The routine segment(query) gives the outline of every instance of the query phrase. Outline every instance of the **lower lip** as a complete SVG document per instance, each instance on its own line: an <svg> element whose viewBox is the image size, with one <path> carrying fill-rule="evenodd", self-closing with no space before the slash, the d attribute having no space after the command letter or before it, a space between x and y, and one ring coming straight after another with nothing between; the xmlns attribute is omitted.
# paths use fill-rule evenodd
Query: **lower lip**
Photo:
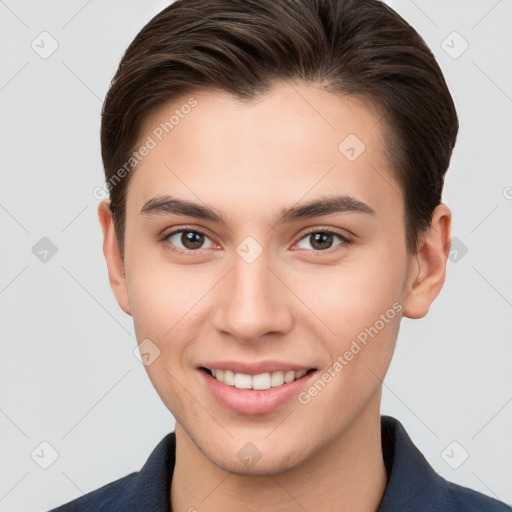
<svg viewBox="0 0 512 512"><path fill-rule="evenodd" d="M199 373L207 386L219 403L236 412L247 415L257 415L270 413L299 393L316 373L315 371L306 374L302 377L292 382L265 390L240 389L235 387L224 384L203 370L199 369Z"/></svg>

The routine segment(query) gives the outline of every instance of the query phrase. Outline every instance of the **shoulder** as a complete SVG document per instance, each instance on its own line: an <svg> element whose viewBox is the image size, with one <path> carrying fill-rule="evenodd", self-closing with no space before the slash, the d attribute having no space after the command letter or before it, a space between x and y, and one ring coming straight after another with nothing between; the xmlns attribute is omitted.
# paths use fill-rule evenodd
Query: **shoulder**
<svg viewBox="0 0 512 512"><path fill-rule="evenodd" d="M446 491L453 505L453 510L463 512L512 512L512 507L502 502L474 490L445 480L446 484Z"/></svg>
<svg viewBox="0 0 512 512"><path fill-rule="evenodd" d="M171 432L164 437L153 450L145 463L139 471L135 471L49 511L50 512L120 512L151 511L169 511L169 495L175 461L175 433Z"/></svg>
<svg viewBox="0 0 512 512"><path fill-rule="evenodd" d="M122 512L131 512L135 510L135 487L138 473L134 472L114 481L71 501L51 510L50 512Z"/></svg>
<svg viewBox="0 0 512 512"><path fill-rule="evenodd" d="M512 507L487 495L449 481L436 472L410 438L402 424L394 418L389 416L382 416L381 421L382 444L384 460L388 474L388 484L377 512L415 512L419 510L426 512L512 512Z"/></svg>

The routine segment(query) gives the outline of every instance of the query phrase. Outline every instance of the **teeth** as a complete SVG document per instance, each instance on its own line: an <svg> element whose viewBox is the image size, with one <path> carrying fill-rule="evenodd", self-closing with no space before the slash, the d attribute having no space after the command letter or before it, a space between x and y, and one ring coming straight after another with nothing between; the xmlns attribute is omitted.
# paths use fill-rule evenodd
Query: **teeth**
<svg viewBox="0 0 512 512"><path fill-rule="evenodd" d="M282 371L268 372L256 375L251 375L239 373L235 373L229 370L215 369L210 369L214 377L219 381L231 386L241 389L265 390L283 385L285 383L289 383L304 376L308 370L282 372Z"/></svg>
<svg viewBox="0 0 512 512"><path fill-rule="evenodd" d="M252 387L252 377L249 375L239 373L235 373L234 382L235 387L239 388L240 389L251 389Z"/></svg>
<svg viewBox="0 0 512 512"><path fill-rule="evenodd" d="M225 370L224 373L223 378L223 382L228 385L233 386L235 385L235 375L232 371L228 370Z"/></svg>
<svg viewBox="0 0 512 512"><path fill-rule="evenodd" d="M284 382L284 372L280 371L276 371L271 374L270 379L270 383L271 387L276 387L282 385Z"/></svg>

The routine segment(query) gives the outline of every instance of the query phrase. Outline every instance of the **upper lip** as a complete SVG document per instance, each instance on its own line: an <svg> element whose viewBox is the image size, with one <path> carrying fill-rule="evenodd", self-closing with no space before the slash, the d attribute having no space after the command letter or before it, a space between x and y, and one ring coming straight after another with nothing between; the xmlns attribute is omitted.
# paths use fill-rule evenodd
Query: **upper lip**
<svg viewBox="0 0 512 512"><path fill-rule="evenodd" d="M251 375L256 375L264 373L269 373L277 371L293 371L297 372L302 370L306 370L314 369L314 367L291 363L272 360L266 360L257 362L237 361L224 361L211 361L202 363L197 367L201 368L229 370L235 373L241 373Z"/></svg>

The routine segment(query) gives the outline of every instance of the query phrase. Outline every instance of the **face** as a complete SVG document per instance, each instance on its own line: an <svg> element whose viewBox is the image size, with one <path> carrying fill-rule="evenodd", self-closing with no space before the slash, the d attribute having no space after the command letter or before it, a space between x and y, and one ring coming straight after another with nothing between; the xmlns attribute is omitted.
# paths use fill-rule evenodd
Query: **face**
<svg viewBox="0 0 512 512"><path fill-rule="evenodd" d="M271 92L249 106L226 94L207 92L194 94L195 107L183 109L189 95L164 107L147 119L141 145L151 137L156 143L137 166L127 190L124 275L116 267L116 256L108 255L111 280L119 303L133 318L137 339L149 354L146 369L157 392L174 417L182 435L186 435L211 462L224 469L245 474L269 474L296 467L337 440L369 409L377 415L382 381L392 355L400 322L419 260L407 255L403 200L386 155L379 115L358 99L334 95L312 85L275 85ZM159 140L155 133L177 110L188 112ZM262 454L256 465L247 464L245 454Z"/></svg>

